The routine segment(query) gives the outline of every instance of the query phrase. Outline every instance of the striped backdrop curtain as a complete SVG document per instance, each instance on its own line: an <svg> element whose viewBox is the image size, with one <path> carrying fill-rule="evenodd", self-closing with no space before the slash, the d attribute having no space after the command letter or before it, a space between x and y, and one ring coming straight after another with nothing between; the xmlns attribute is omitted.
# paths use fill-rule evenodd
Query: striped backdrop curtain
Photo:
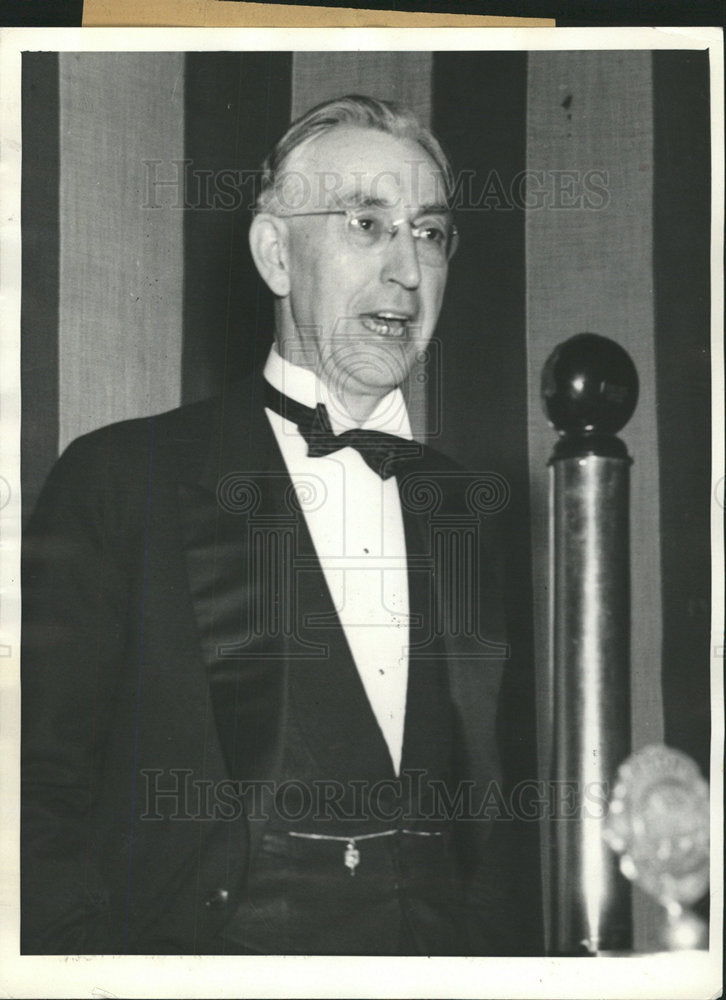
<svg viewBox="0 0 726 1000"><path fill-rule="evenodd" d="M105 423L162 410L215 393L264 358L271 342L271 304L247 252L246 234L259 163L291 118L325 98L356 91L407 103L438 133L457 170L460 241L428 366L414 373L407 390L415 431L472 469L500 471L508 480L512 496L501 531L508 564L506 596L514 646L504 696L519 724L502 735L510 781L530 779L548 754L550 692L547 667L547 461L555 440L538 404L540 368L557 342L588 329L625 345L639 368L642 399L623 436L634 459L632 474L632 691L634 748L665 738L707 767L709 723L709 131L707 53L631 52L443 53L35 53L24 56L23 172L22 459L24 514L29 513L56 454L74 437ZM521 846L533 863L521 873L537 910L537 840L531 835ZM649 945L648 906L636 897L636 945Z"/></svg>

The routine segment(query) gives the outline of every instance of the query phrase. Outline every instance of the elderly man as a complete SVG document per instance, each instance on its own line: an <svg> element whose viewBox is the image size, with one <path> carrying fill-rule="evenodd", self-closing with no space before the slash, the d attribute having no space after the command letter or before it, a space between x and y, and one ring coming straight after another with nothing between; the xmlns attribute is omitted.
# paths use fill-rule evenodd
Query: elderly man
<svg viewBox="0 0 726 1000"><path fill-rule="evenodd" d="M23 950L28 952L390 954L498 954L520 947L511 935L510 874L505 855L506 828L488 808L500 777L494 729L504 643L497 586L476 501L477 480L413 439L400 386L432 338L457 237L450 210L452 172L436 139L407 112L369 98L347 97L319 106L292 125L268 159L249 239L256 267L275 298L275 343L264 367L221 399L98 430L69 446L50 476L25 539L23 695Z"/></svg>

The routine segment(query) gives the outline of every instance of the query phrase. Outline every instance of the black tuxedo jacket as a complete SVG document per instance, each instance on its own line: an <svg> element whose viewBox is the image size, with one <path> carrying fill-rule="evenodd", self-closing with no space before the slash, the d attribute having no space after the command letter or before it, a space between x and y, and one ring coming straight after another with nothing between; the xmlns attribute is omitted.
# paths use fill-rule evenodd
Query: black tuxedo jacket
<svg viewBox="0 0 726 1000"><path fill-rule="evenodd" d="M255 375L221 399L110 426L74 441L51 472L24 541L22 700L22 951L33 953L206 953L238 901L265 822L264 783L276 779L290 690L290 666L309 663L322 700L335 690L335 669L355 671L301 512L262 405L261 378ZM446 647L450 690L466 749L461 778L475 806L499 774L494 725L501 670L506 658L497 581L485 549L489 527L475 482L436 452L422 447L420 458L400 480L413 604L412 643L425 653L434 620ZM506 829L491 837L491 824L480 818L460 822L474 954L512 951ZM337 743L355 738L356 725L370 710L361 687L326 734L317 734L334 775ZM470 555L474 605L458 607L451 569L437 565L433 553L449 545ZM237 679L233 706L225 698L224 676L234 663ZM314 730L314 697L307 724ZM241 792L229 779L247 783Z"/></svg>

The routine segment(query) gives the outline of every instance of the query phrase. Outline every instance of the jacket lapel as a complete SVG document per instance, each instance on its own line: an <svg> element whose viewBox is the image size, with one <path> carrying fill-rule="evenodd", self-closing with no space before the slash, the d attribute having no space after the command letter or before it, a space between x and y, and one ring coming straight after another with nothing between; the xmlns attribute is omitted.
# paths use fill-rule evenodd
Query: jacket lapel
<svg viewBox="0 0 726 1000"><path fill-rule="evenodd" d="M383 736L369 702L337 614L307 527L301 517L299 561L300 568L299 579L302 614L299 621L301 634L309 641L325 648L322 656L298 659L290 665L290 691L294 717L321 777L342 782L393 775L392 762Z"/></svg>
<svg viewBox="0 0 726 1000"><path fill-rule="evenodd" d="M467 777L481 789L500 776L496 733L496 712L503 661L507 658L499 589L486 544L487 524L472 500L476 476L460 470L426 447L418 464L399 482L407 545L411 624L410 659L434 659L443 655L446 661L450 696L458 718Z"/></svg>
<svg viewBox="0 0 726 1000"><path fill-rule="evenodd" d="M273 525L284 495L283 470L268 427L251 415L262 409L254 404L259 382L254 378L242 384L237 393L220 402L201 475L179 485L179 501L189 585L220 738L231 777L251 781L269 778L279 758L279 729L285 713L285 641L274 621L261 621L256 576L259 568L249 549L257 518L271 518Z"/></svg>
<svg viewBox="0 0 726 1000"><path fill-rule="evenodd" d="M284 731L292 709L323 776L338 777L343 773L343 750L366 741L365 763L391 770L390 758L368 702L338 619L303 515L295 501L292 484L262 405L262 376L258 373L220 403L202 471L179 484L179 500L188 578L219 735L230 776L244 782L275 781L281 770Z"/></svg>

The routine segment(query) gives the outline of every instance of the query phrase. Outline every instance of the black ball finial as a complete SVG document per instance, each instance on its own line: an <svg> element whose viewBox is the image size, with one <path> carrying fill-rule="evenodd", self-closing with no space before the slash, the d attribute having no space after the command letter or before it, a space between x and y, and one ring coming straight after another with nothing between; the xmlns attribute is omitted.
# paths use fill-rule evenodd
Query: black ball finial
<svg viewBox="0 0 726 1000"><path fill-rule="evenodd" d="M636 407L638 396L638 375L630 356L620 345L605 337L591 333L580 333L558 345L548 359L542 371L542 400L547 417L562 438L570 442L570 447L558 449L560 458L564 452L593 451L600 453L624 452L624 445L612 437L628 422Z"/></svg>

